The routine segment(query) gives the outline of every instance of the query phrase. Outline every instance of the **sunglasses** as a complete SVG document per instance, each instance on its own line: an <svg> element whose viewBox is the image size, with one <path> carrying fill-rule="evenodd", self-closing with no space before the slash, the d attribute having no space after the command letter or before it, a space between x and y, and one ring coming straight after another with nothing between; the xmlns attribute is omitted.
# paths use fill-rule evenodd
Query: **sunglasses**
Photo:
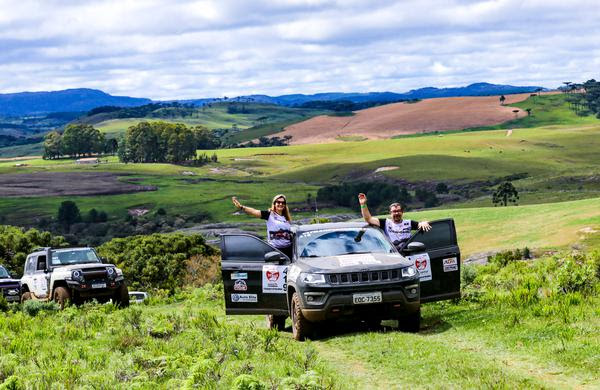
<svg viewBox="0 0 600 390"><path fill-rule="evenodd" d="M274 204L280 204L284 205L287 203L284 201L275 201Z"/></svg>

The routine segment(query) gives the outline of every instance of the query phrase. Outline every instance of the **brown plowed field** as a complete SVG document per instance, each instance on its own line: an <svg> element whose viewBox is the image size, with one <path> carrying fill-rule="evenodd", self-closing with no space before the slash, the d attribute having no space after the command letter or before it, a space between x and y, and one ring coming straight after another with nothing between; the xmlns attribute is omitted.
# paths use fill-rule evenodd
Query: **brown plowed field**
<svg viewBox="0 0 600 390"><path fill-rule="evenodd" d="M342 136L361 136L370 139L384 139L397 135L439 131L456 130L468 128L498 124L515 118L514 107L500 106L499 101L499 96L487 96L483 97L463 97L426 99L413 104L403 103L397 103L356 111L354 116L345 117L319 116L310 119L287 127L284 132L276 134L280 137L288 135L292 136L291 144L302 144L331 142ZM524 94L506 95L505 105L525 100L531 94ZM522 110L517 115L527 115Z"/></svg>
<svg viewBox="0 0 600 390"><path fill-rule="evenodd" d="M118 179L125 176L106 172L40 172L25 174L0 174L0 197L48 196L87 195L107 195L131 193L135 192L156 190L155 186L143 186L125 182Z"/></svg>

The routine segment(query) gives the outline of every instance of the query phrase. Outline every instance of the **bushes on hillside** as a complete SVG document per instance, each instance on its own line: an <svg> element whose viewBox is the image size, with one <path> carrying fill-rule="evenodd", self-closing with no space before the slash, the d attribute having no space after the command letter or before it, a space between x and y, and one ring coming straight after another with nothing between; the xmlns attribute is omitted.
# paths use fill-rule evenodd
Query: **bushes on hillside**
<svg viewBox="0 0 600 390"><path fill-rule="evenodd" d="M165 234L154 234L149 236L135 236L124 239L114 239L100 246L98 250L101 255L122 269L130 285L134 288L155 288L166 289L172 292L183 285L186 274L186 269L189 259L198 256L212 256L217 252L211 247L205 244L203 237L199 235Z"/></svg>
<svg viewBox="0 0 600 390"><path fill-rule="evenodd" d="M22 228L4 225L0 225L0 262L10 272L14 275L21 275L26 257L34 248L51 246L54 247L66 246L68 244L62 236L54 236L48 232L42 232L35 229L26 230Z"/></svg>
<svg viewBox="0 0 600 390"><path fill-rule="evenodd" d="M317 195L319 202L328 201L336 205L345 207L358 208L357 194L362 192L367 195L369 207L372 213L379 209L387 212L387 206L394 202L406 203L410 201L411 197L406 188L392 184L380 182L358 182L354 183L344 183L340 185L326 186L319 189Z"/></svg>

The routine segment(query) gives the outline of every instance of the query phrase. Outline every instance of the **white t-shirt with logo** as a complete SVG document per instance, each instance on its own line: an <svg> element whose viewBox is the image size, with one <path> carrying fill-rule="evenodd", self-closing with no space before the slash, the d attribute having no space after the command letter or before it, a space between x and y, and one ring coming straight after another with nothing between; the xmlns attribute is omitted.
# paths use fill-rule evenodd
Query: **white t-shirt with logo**
<svg viewBox="0 0 600 390"><path fill-rule="evenodd" d="M291 241L292 235L290 222L286 220L285 216L283 216L271 211L261 211L261 218L267 220L267 239L270 244L276 248L286 248L291 246Z"/></svg>
<svg viewBox="0 0 600 390"><path fill-rule="evenodd" d="M398 241L403 242L409 239L411 235L411 231L418 229L418 222L410 220L402 220L401 222L397 223L390 219L379 219L380 225L382 229L392 242Z"/></svg>

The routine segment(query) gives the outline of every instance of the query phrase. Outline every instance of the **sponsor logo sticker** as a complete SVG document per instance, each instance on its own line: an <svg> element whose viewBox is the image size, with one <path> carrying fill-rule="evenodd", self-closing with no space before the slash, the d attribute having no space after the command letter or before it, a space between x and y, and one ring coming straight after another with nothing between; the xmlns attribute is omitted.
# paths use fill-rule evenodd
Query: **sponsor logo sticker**
<svg viewBox="0 0 600 390"><path fill-rule="evenodd" d="M234 283L233 289L236 291L247 291L248 288L246 283L244 280L238 279L240 280L236 280Z"/></svg>
<svg viewBox="0 0 600 390"><path fill-rule="evenodd" d="M449 258L443 259L443 271L446 272L458 271L458 262L456 257L452 257L454 258Z"/></svg>
<svg viewBox="0 0 600 390"><path fill-rule="evenodd" d="M245 272L232 272L231 274L231 278L232 280L243 279L248 279L248 274Z"/></svg>
<svg viewBox="0 0 600 390"><path fill-rule="evenodd" d="M287 276L288 266L272 265L263 265L262 272L262 293L286 293L287 285Z"/></svg>
<svg viewBox="0 0 600 390"><path fill-rule="evenodd" d="M256 303L257 301L257 294L231 294L231 301L234 303Z"/></svg>
<svg viewBox="0 0 600 390"><path fill-rule="evenodd" d="M428 253L423 253L416 255L412 256L408 256L407 259L412 260L419 273L420 281L427 281L432 280L431 263Z"/></svg>

